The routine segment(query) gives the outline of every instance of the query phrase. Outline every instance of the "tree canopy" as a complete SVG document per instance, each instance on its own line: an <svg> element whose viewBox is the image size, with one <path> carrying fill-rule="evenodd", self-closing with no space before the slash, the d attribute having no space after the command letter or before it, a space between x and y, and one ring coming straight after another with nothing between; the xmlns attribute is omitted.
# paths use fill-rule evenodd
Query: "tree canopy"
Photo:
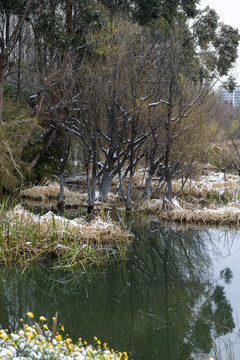
<svg viewBox="0 0 240 360"><path fill-rule="evenodd" d="M2 19L0 41L0 113L3 125L8 119L4 110L3 89L6 98L11 97L29 103L29 115L38 120L38 127L34 127L31 141L25 144L20 154L29 154L15 160L31 171L40 174L37 168L44 156L52 166L52 171L63 177L70 153L80 148L81 157L80 161L86 172L90 206L94 205L96 188L99 183L99 201L105 201L113 178L119 177L118 188L126 207L131 209L134 203L132 186L137 167L144 163L147 178L140 198L148 198L151 194L153 176L157 172L170 202L172 201L171 181L180 175L187 178L192 170L193 161L200 154L201 142L195 138L195 130L204 135L205 143L211 137L212 129L207 114L214 82L222 76L228 76L236 59L239 36L238 30L220 22L217 13L208 7L200 12L197 0L115 0L45 0L9 1L1 2L0 15ZM68 150L58 154L54 150L54 144ZM129 178L127 189L122 184ZM60 160L64 166L54 166Z"/></svg>

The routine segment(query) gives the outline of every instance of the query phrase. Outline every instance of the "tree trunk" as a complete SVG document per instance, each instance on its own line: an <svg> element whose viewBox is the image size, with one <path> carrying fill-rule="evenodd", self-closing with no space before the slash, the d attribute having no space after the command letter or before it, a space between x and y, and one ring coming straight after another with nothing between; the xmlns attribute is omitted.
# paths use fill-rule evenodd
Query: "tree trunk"
<svg viewBox="0 0 240 360"><path fill-rule="evenodd" d="M172 182L169 178L168 180L166 186L165 192L163 200L163 205L166 210L171 210L172 208L171 203L172 205ZM166 191L168 193L167 200L166 197Z"/></svg>
<svg viewBox="0 0 240 360"><path fill-rule="evenodd" d="M8 57L6 52L5 54L4 50L0 55L0 123L4 122L3 121L3 89L5 74L7 66L8 61Z"/></svg>
<svg viewBox="0 0 240 360"><path fill-rule="evenodd" d="M64 178L63 174L59 174L59 178L60 190L59 195L58 202L57 206L59 210L63 210L64 204Z"/></svg>
<svg viewBox="0 0 240 360"><path fill-rule="evenodd" d="M17 75L17 95L20 96L21 90L21 69L22 53L22 29L21 29L19 34L18 49L18 58Z"/></svg>
<svg viewBox="0 0 240 360"><path fill-rule="evenodd" d="M97 181L97 177L92 177L91 183L88 177L88 180L87 178L88 194L88 209L89 213L91 213L94 207L95 203L96 185Z"/></svg>
<svg viewBox="0 0 240 360"><path fill-rule="evenodd" d="M110 188L112 181L113 178L112 173L108 172L106 172L103 174L103 178L101 184L99 193L99 197L98 200L103 203L106 202L107 198Z"/></svg>
<svg viewBox="0 0 240 360"><path fill-rule="evenodd" d="M122 181L123 177L122 178L120 173L119 176L119 182L118 187L120 191L124 204L126 211L132 211L133 204L132 199L132 190L133 178L133 174L130 175L130 177L127 189L127 195L125 196L124 194L123 185Z"/></svg>
<svg viewBox="0 0 240 360"><path fill-rule="evenodd" d="M151 194L151 188L152 180L154 176L154 174L149 173L146 179L146 181L144 191L142 197L143 201L144 200L150 199L149 198Z"/></svg>
<svg viewBox="0 0 240 360"><path fill-rule="evenodd" d="M168 199L170 202L171 204L172 202L172 181L169 179L167 183L168 191Z"/></svg>
<svg viewBox="0 0 240 360"><path fill-rule="evenodd" d="M127 191L127 195L124 199L124 203L125 205L126 211L132 211L132 205L133 207L132 198L132 190L133 178L133 174L131 174L130 177L128 186Z"/></svg>
<svg viewBox="0 0 240 360"><path fill-rule="evenodd" d="M70 0L65 0L65 2L66 10L65 8L66 13L66 17L65 21L66 25L66 33L67 35L71 35L72 31L72 1Z"/></svg>

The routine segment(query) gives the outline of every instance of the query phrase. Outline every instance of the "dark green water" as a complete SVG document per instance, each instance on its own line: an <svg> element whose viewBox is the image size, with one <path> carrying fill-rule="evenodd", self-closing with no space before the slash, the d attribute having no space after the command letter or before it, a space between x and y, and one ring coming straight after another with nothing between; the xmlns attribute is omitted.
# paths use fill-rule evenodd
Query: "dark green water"
<svg viewBox="0 0 240 360"><path fill-rule="evenodd" d="M234 327L231 306L225 295L224 286L217 285L213 278L212 256L209 252L209 244L211 240L207 232L194 230L180 230L160 227L157 223L152 222L145 226L135 228L137 237L128 253L129 260L123 263L114 260L105 268L93 268L86 272L77 269L73 270L53 269L49 266L39 265L21 274L21 270L14 269L10 270L2 269L0 275L0 325L11 330L19 327L19 320L28 311L32 311L37 319L41 314L50 320L57 310L60 322L64 325L66 333L75 340L79 337L91 342L95 335L116 350L128 352L129 358L157 360L161 359L176 360L190 360L190 354L209 353L212 343L212 336L218 337L225 334Z"/></svg>

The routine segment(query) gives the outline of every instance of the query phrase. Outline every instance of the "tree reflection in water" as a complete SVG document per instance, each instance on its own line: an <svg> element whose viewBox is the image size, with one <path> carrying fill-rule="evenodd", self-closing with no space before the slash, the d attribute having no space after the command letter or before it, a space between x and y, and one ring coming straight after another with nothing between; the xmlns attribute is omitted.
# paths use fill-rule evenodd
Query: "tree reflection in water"
<svg viewBox="0 0 240 360"><path fill-rule="evenodd" d="M182 360L191 359L191 354L208 353L212 346L213 338L224 334L234 328L231 306L226 298L223 287L212 285L211 261L207 249L207 236L202 236L203 231L178 229L162 227L155 221L143 226L135 223L134 231L137 237L128 253L129 260L123 264L113 259L107 268L92 268L86 272L75 269L53 269L42 264L27 270L22 274L18 269L2 269L0 277L0 325L11 330L19 326L18 320L28 311L33 311L36 317L43 315L50 320L57 310L60 319L69 335L76 340L79 336L91 342L95 335L116 350L127 350L130 358L139 359L154 359Z"/></svg>

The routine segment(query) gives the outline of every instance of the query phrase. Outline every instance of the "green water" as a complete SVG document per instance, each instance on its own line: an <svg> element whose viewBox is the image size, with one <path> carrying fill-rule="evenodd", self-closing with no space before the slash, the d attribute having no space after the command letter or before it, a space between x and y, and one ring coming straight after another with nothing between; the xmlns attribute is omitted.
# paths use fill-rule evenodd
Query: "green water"
<svg viewBox="0 0 240 360"><path fill-rule="evenodd" d="M127 254L128 260L122 264L115 258L105 268L92 268L87 271L76 269L53 269L50 265L42 264L21 273L22 269L2 269L0 275L0 325L11 330L18 328L20 318L28 311L32 311L37 319L41 314L46 317L50 326L52 317L58 310L60 322L64 325L66 333L75 340L80 337L90 342L96 336L115 350L127 351L130 358L156 360L162 359L175 360L190 360L190 354L208 353L212 345L212 336L218 337L225 334L234 327L231 306L225 295L224 287L218 285L213 281L212 254L209 254L209 238L205 231L189 230L180 230L161 227L158 223L152 222L134 230L137 237Z"/></svg>

